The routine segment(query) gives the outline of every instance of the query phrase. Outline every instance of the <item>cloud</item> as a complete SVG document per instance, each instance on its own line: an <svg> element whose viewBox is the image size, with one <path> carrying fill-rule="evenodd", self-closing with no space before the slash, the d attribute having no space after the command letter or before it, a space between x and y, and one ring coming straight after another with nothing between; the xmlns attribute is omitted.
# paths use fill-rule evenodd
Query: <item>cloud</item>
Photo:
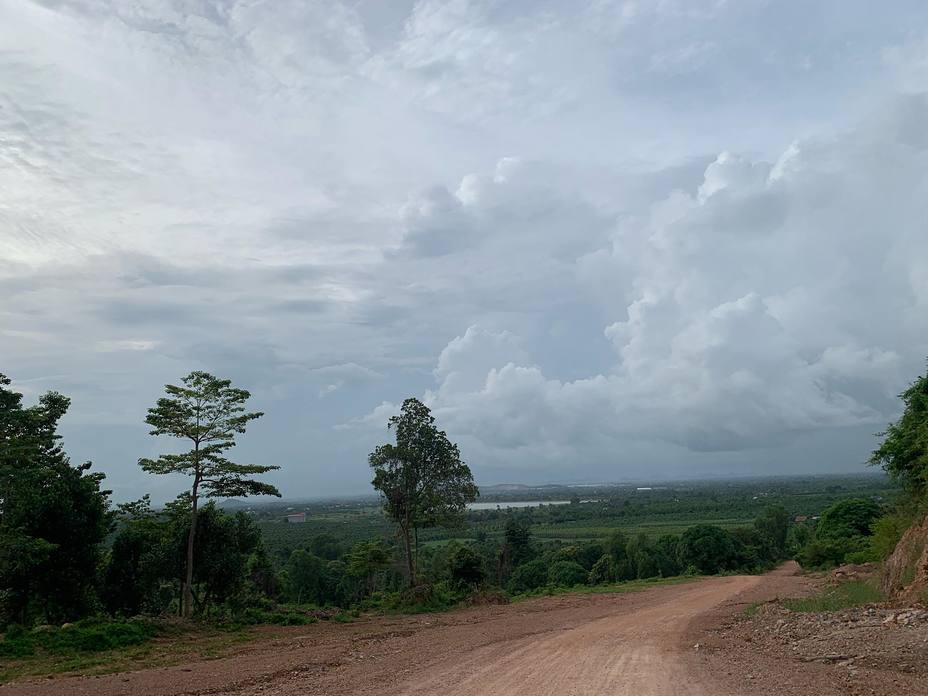
<svg viewBox="0 0 928 696"><path fill-rule="evenodd" d="M860 445L894 413L897 392L924 364L928 294L924 56L928 8L914 0L874 18L869 3L850 2L810 14L797 6L760 2L537 2L522 6L488 0L357 2L154 0L135 2L0 2L0 364L31 395L53 387L74 397L66 428L74 458L96 458L126 492L149 485L131 464L150 447L143 413L164 387L192 369L210 369L253 391L256 407L268 412L242 444L243 456L283 463L277 482L292 495L367 487L366 455L405 396L418 394L430 402L482 478L613 478L633 472L762 471L807 457L802 467L846 468L850 442Z"/></svg>
<svg viewBox="0 0 928 696"><path fill-rule="evenodd" d="M563 453L583 468L620 450L631 440L661 441L696 452L746 451L779 446L803 432L864 426L876 430L896 414L898 388L919 369L928 349L923 268L928 257L928 237L924 234L927 145L910 137L910 123L928 118L928 101L921 96L901 99L881 115L840 136L792 143L777 162L756 161L726 152L710 163L690 194L678 190L612 227L611 245L585 255L583 243L569 256L582 286L585 273L608 276L610 267L618 279L611 297L598 296L603 314L618 317L604 325L600 339L610 343L614 357L608 370L568 381L547 375L521 339L513 332L472 326L441 350L434 373L436 386L423 394L449 432L472 443L479 456L501 465L555 460ZM475 202L476 234L488 239L508 231L504 190L493 189L498 196ZM544 253L552 255L554 235L545 235ZM561 295L569 285L565 274L556 286ZM584 244L598 245L597 234L587 234Z"/></svg>

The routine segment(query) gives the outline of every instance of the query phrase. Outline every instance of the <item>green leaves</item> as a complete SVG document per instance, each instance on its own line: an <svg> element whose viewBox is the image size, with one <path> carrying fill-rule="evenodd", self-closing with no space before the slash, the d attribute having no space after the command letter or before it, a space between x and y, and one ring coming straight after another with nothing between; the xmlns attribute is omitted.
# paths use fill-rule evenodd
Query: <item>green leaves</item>
<svg viewBox="0 0 928 696"><path fill-rule="evenodd" d="M14 620L26 623L38 617L48 621L67 619L80 615L92 602L93 585L102 542L110 530L112 518L108 502L109 491L101 490L102 473L89 473L90 463L73 466L60 446L56 426L68 407L70 400L54 391L43 395L36 406L23 408L21 395L6 388L11 381L0 374L0 598L0 622Z"/></svg>
<svg viewBox="0 0 928 696"><path fill-rule="evenodd" d="M468 503L477 498L478 491L469 468L461 459L457 445L451 442L443 431L437 430L429 408L416 399L407 399L403 404L400 414L389 419L389 426L396 434L396 444L385 444L376 448L369 457L369 462L375 473L372 484L383 496L385 512L396 522L404 538L408 557L412 552L409 536L421 527L438 526L452 526L460 521ZM410 557L408 563L411 582L414 575L414 560Z"/></svg>
<svg viewBox="0 0 928 696"><path fill-rule="evenodd" d="M222 455L225 451L235 446L235 435L244 434L249 422L261 417L264 413L247 411L245 405L251 394L246 390L232 387L230 380L217 378L205 372L195 370L182 379L182 385L165 385L166 397L159 398L155 407L149 409L146 421L152 427L151 434L190 440L192 449L179 454L165 454L155 459L140 459L139 464L146 472L156 474L180 473L194 477L193 488L209 497L238 497L252 495L280 495L275 486L247 479L248 477L269 472L280 467L233 463Z"/></svg>
<svg viewBox="0 0 928 696"><path fill-rule="evenodd" d="M920 495L928 491L928 374L917 378L901 396L905 406L902 416L881 434L884 438L883 442L871 455L870 464L882 466L890 475L899 480L911 491Z"/></svg>
<svg viewBox="0 0 928 696"><path fill-rule="evenodd" d="M190 616L195 598L193 593L197 508L199 496L216 497L242 497L252 495L281 495L273 485L253 480L250 476L266 473L280 467L236 464L224 457L223 453L235 445L235 436L244 433L249 422L261 417L263 413L246 411L245 405L250 396L248 391L232 387L230 380L217 378L205 372L195 371L182 379L182 386L165 385L166 396L159 399L154 407L149 410L145 421L152 427L151 434L157 436L164 435L191 441L192 449L181 454L165 454L156 459L140 459L139 464L146 472L157 474L181 473L193 477L190 492L190 520L184 588L183 614Z"/></svg>

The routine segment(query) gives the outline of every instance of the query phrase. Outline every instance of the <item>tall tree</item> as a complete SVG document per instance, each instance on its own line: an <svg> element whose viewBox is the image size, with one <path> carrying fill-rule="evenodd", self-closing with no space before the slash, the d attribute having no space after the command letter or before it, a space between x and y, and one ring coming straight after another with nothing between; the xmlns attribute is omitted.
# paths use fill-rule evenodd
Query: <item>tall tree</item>
<svg viewBox="0 0 928 696"><path fill-rule="evenodd" d="M149 409L146 421L152 428L150 435L165 435L191 442L191 450L178 454L164 454L156 459L140 459L139 464L145 471L155 474L181 473L193 477L189 494L190 519L186 548L186 560L181 611L184 616L190 616L193 610L193 585L199 497L244 497L250 495L281 495L274 486L250 478L280 467L232 463L223 454L235 445L235 436L244 433L249 422L261 417L264 413L247 411L245 405L251 394L247 390L232 387L230 380L217 378L206 372L194 371L182 379L182 386L165 385L167 396L159 399L155 407Z"/></svg>
<svg viewBox="0 0 928 696"><path fill-rule="evenodd" d="M416 563L418 552L418 530L423 527L452 526L460 521L468 503L476 499L479 493L470 469L461 459L458 447L449 440L445 432L438 429L429 409L417 399L411 398L404 401L400 414L389 418L388 427L395 432L396 443L380 445L369 455L369 462L375 473L372 485L381 493L385 512L397 525L404 546L410 587L416 583Z"/></svg>
<svg viewBox="0 0 928 696"><path fill-rule="evenodd" d="M57 424L69 407L69 399L54 391L43 395L36 406L23 407L21 394L8 389L9 379L0 373L0 622L15 621L26 623L36 618L52 621L77 619L89 610L94 601L93 590L103 541L111 528L112 515L109 509L109 491L101 490L103 473L90 473L90 462L74 467L60 445Z"/></svg>
<svg viewBox="0 0 928 696"><path fill-rule="evenodd" d="M782 505L767 505L754 521L754 527L771 545L778 560L786 553L786 545L790 524L790 515Z"/></svg>
<svg viewBox="0 0 928 696"><path fill-rule="evenodd" d="M884 439L880 446L872 453L869 463L882 466L893 478L901 481L908 490L918 495L924 494L928 488L928 373L916 379L900 396L904 404L904 411L899 420L888 426L887 430L880 434Z"/></svg>

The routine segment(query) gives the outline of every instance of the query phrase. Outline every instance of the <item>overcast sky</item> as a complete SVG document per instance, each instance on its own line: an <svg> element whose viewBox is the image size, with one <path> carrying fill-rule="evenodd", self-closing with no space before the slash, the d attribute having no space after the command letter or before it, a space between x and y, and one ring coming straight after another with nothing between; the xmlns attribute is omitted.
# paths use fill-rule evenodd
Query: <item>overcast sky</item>
<svg viewBox="0 0 928 696"><path fill-rule="evenodd" d="M148 435L143 416L167 383L202 368L248 388L265 417L254 423L234 454L242 460L283 466L272 479L288 498L369 491L368 451L388 436L384 423L406 396L422 397L462 451L479 482L589 482L728 475L861 471L878 431L899 412L896 396L925 366L928 331L928 3L656 0L649 1L335 0L0 0L0 368L30 400L52 388L73 397L63 430L73 460L93 459L121 501L151 491L157 501L173 497L183 482L147 476L135 463L169 446Z"/></svg>

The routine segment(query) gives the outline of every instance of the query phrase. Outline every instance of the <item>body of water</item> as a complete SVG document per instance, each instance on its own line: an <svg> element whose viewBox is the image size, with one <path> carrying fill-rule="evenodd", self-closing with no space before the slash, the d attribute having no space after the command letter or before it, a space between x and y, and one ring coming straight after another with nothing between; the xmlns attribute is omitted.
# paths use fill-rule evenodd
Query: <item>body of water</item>
<svg viewBox="0 0 928 696"><path fill-rule="evenodd" d="M533 507L543 505L562 505L569 504L570 500L555 500L551 501L507 501L479 502L471 503L466 506L470 510L494 510L498 508L504 509L511 508L518 508Z"/></svg>

